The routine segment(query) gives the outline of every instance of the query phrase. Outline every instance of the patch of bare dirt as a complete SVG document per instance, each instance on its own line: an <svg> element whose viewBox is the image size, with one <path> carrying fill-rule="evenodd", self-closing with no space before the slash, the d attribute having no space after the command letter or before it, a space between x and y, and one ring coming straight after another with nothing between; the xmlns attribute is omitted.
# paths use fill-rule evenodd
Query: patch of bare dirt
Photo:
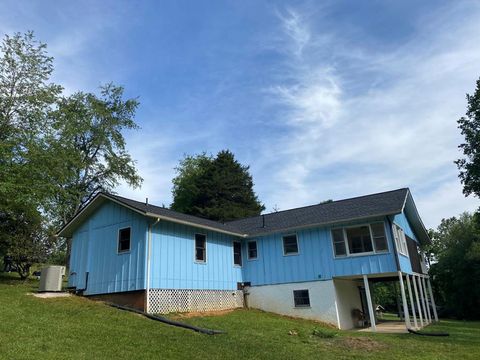
<svg viewBox="0 0 480 360"><path fill-rule="evenodd" d="M370 338L364 337L345 337L340 340L343 346L351 349L371 351L382 350L386 349L387 347L386 345Z"/></svg>
<svg viewBox="0 0 480 360"><path fill-rule="evenodd" d="M181 319L199 317L217 316L221 316L232 312L236 310L237 309L230 309L226 310L211 311L205 312L195 312L181 313L169 314L169 318Z"/></svg>

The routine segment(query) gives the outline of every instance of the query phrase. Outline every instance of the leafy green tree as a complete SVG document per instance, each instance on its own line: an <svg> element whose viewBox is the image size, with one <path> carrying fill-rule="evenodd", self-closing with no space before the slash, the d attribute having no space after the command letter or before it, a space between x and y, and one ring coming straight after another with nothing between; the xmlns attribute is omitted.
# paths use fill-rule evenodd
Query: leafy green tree
<svg viewBox="0 0 480 360"><path fill-rule="evenodd" d="M126 149L126 143L122 132L126 130L137 129L138 127L134 120L135 113L139 103L136 99L123 100L123 88L112 84L101 87L100 96L90 93L79 92L60 100L57 111L52 112L53 124L55 134L50 140L49 146L56 155L52 160L56 168L62 170L57 172L54 180L56 190L46 208L54 221L59 226L64 224L84 205L100 191L112 192L115 187L123 181L135 188L141 186L142 178L138 175L134 160Z"/></svg>
<svg viewBox="0 0 480 360"><path fill-rule="evenodd" d="M194 200L199 198L201 190L198 186L198 179L203 176L207 168L213 163L213 156L207 156L205 152L194 156L186 155L175 169L178 175L172 180L173 186L172 192L173 196L173 202L170 209L187 214L192 214L195 212L194 205Z"/></svg>
<svg viewBox="0 0 480 360"><path fill-rule="evenodd" d="M464 186L463 191L466 196L473 194L480 198L480 78L476 82L476 88L473 95L466 94L468 104L467 108L466 117L463 117L458 120L458 126L466 142L458 146L462 150L465 157L455 161L460 172L459 177Z"/></svg>
<svg viewBox="0 0 480 360"><path fill-rule="evenodd" d="M12 36L5 36L0 47L0 255L10 255L22 277L28 276L29 265L48 256L52 259L64 259L65 248L51 235L64 224L90 199L100 191L110 191L122 181L134 187L139 186L142 180L138 174L133 160L126 150L124 137L121 131L138 128L133 119L139 102L135 99L123 99L123 88L109 84L101 88L100 95L79 92L67 97L62 96L62 86L51 83L50 78L53 71L53 58L47 55L46 44L36 41L32 32L24 34L17 33Z"/></svg>
<svg viewBox="0 0 480 360"><path fill-rule="evenodd" d="M173 180L173 201L171 208L185 213L219 221L226 221L258 215L266 208L259 201L253 189L253 181L248 166L241 165L234 157L233 153L227 150L219 151L215 158L202 154L195 157L186 157L177 169L178 176Z"/></svg>
<svg viewBox="0 0 480 360"><path fill-rule="evenodd" d="M52 173L48 160L52 155L49 151L46 141L52 129L49 114L62 90L60 86L50 83L50 77L53 70L52 58L46 54L46 45L36 41L31 31L25 34L16 33L12 36L5 36L0 46L0 219L0 254L11 256L15 266L23 278L28 275L29 267L41 254L39 244L47 243L49 238L43 230L43 223L40 215L41 205L54 190L49 180Z"/></svg>
<svg viewBox="0 0 480 360"><path fill-rule="evenodd" d="M12 262L15 271L20 275L21 279L26 279L30 273L31 264L44 260L48 249L48 238L44 236L42 225L42 220L39 212L36 209L23 206L16 209L12 208L0 210L0 253L8 254Z"/></svg>
<svg viewBox="0 0 480 360"><path fill-rule="evenodd" d="M435 261L430 268L430 274L433 278L433 284L437 302L444 307L444 313L465 319L480 319L480 274L480 223L478 214L464 213L457 218L443 219L437 230L433 231L432 238L434 245L432 249Z"/></svg>

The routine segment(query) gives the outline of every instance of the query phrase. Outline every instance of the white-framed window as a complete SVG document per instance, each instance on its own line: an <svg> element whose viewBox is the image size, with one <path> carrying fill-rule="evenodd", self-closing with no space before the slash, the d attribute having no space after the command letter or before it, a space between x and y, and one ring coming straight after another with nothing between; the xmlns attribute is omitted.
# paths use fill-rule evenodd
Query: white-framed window
<svg viewBox="0 0 480 360"><path fill-rule="evenodd" d="M298 308L299 307L310 307L310 304L309 293L308 289L304 289L302 290L293 290L294 306Z"/></svg>
<svg viewBox="0 0 480 360"><path fill-rule="evenodd" d="M119 229L118 234L118 242L117 251L118 253L122 253L129 252L131 248L131 229L132 228L129 227L125 228Z"/></svg>
<svg viewBox="0 0 480 360"><path fill-rule="evenodd" d="M258 256L257 241L255 240L251 241L248 241L247 244L247 252L248 260L253 260L257 259Z"/></svg>
<svg viewBox="0 0 480 360"><path fill-rule="evenodd" d="M398 252L403 255L408 257L408 249L405 234L402 228L396 224L393 224L393 233L396 246Z"/></svg>
<svg viewBox="0 0 480 360"><path fill-rule="evenodd" d="M336 229L332 229L332 237L334 252L335 256L338 257L347 256L347 251L344 234L343 228L340 228Z"/></svg>
<svg viewBox="0 0 480 360"><path fill-rule="evenodd" d="M295 234L288 234L290 235L285 235L282 237L283 245L283 251L284 255L297 255L299 252L297 235Z"/></svg>
<svg viewBox="0 0 480 360"><path fill-rule="evenodd" d="M234 241L233 244L233 251L234 265L237 266L242 266L242 249L241 242L237 241Z"/></svg>
<svg viewBox="0 0 480 360"><path fill-rule="evenodd" d="M388 251L388 242L386 236L384 222L374 222L374 223L352 226L332 229L331 231L333 248L335 257L341 257L358 255L384 253Z"/></svg>
<svg viewBox="0 0 480 360"><path fill-rule="evenodd" d="M201 263L206 263L206 235L197 233L195 235L195 261Z"/></svg>

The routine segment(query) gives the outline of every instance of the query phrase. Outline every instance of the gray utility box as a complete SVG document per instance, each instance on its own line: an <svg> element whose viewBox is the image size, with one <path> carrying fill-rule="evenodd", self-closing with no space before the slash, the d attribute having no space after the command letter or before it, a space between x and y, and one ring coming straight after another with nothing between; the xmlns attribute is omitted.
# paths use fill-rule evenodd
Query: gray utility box
<svg viewBox="0 0 480 360"><path fill-rule="evenodd" d="M41 270L40 282L39 291L41 292L58 291L62 291L62 281L65 274L65 266L48 266Z"/></svg>

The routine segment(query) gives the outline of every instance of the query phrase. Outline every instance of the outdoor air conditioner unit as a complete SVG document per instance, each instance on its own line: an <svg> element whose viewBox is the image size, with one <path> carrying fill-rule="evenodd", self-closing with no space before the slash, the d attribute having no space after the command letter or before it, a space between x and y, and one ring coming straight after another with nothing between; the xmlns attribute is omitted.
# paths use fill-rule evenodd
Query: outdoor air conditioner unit
<svg viewBox="0 0 480 360"><path fill-rule="evenodd" d="M65 275L65 266L49 266L41 269L40 283L39 290L40 292L57 291L62 291L62 285L63 275Z"/></svg>

